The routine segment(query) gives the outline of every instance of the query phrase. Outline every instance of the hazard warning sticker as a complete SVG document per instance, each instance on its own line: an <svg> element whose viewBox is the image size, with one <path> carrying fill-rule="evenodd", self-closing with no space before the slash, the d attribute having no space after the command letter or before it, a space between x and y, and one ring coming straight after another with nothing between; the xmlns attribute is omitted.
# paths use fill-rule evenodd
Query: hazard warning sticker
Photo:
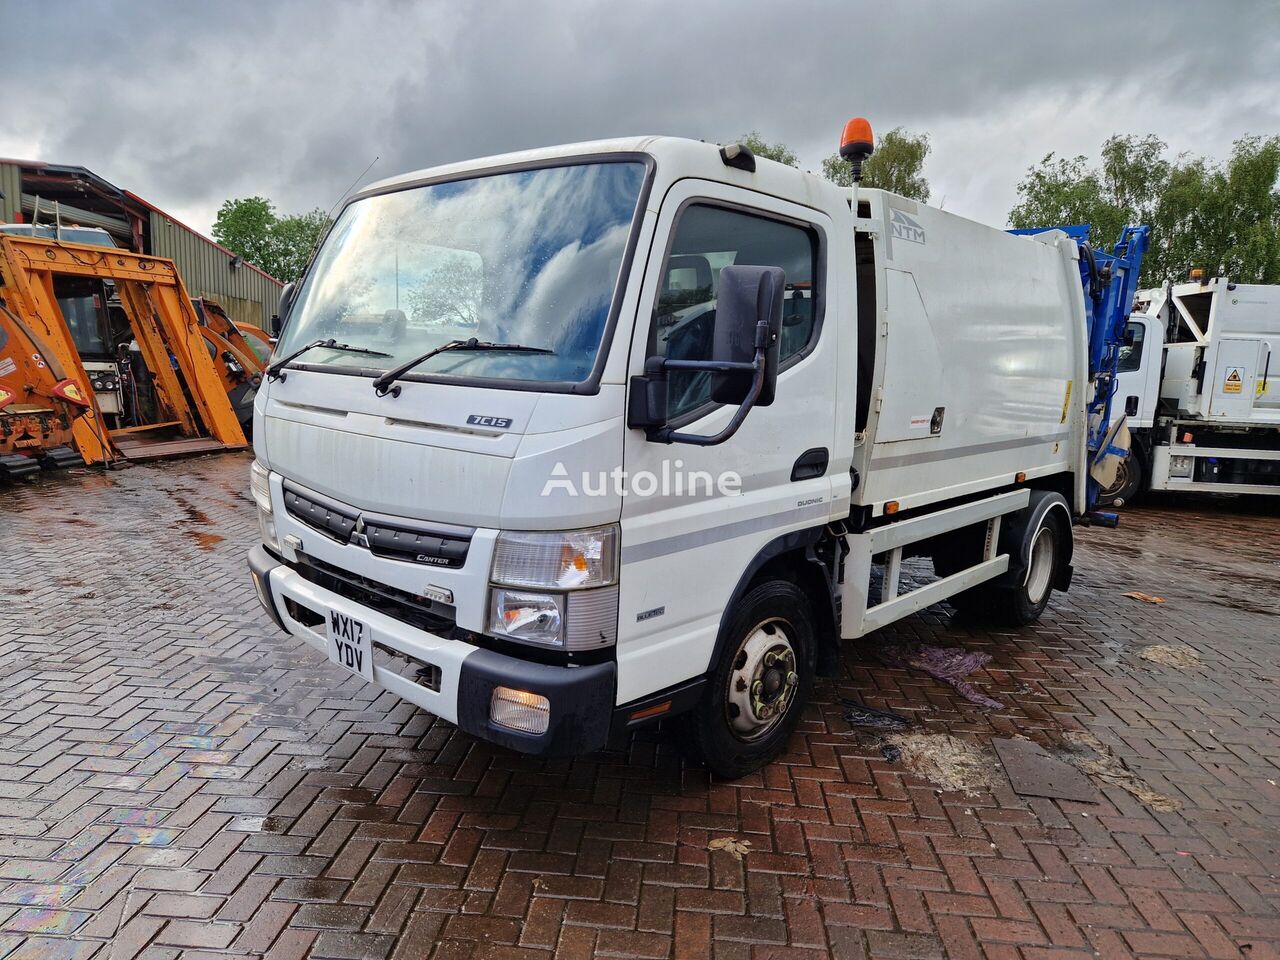
<svg viewBox="0 0 1280 960"><path fill-rule="evenodd" d="M1244 377L1244 367L1238 366L1226 367L1227 371L1223 383L1223 393L1228 394L1241 394L1242 388Z"/></svg>

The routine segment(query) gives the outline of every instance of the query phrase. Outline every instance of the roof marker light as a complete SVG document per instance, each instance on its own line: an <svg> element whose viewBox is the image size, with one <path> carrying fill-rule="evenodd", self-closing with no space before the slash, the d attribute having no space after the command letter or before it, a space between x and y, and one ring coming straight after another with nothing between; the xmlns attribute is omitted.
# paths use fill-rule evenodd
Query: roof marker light
<svg viewBox="0 0 1280 960"><path fill-rule="evenodd" d="M855 117L846 122L841 138L840 155L851 163L854 183L860 182L862 178L862 165L874 152L874 135L869 121L862 117Z"/></svg>

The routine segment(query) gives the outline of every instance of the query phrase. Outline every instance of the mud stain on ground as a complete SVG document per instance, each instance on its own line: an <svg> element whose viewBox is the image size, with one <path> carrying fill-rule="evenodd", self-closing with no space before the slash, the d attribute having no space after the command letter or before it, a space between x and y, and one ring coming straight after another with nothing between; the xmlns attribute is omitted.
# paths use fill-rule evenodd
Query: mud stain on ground
<svg viewBox="0 0 1280 960"><path fill-rule="evenodd" d="M1067 732L1064 737L1068 749L1064 757L1087 775L1104 783L1121 788L1155 810L1162 812L1174 812L1180 809L1181 804L1176 800L1153 790L1100 740L1091 734L1080 732Z"/></svg>
<svg viewBox="0 0 1280 960"><path fill-rule="evenodd" d="M1157 644L1145 646L1139 651L1139 657L1147 661L1182 670L1191 669L1201 666L1201 662L1199 654L1193 647Z"/></svg>
<svg viewBox="0 0 1280 960"><path fill-rule="evenodd" d="M918 775L945 789L972 795L982 789L992 787L1004 781L1001 764L992 749L942 733L902 733L889 735L884 739L900 750L902 763Z"/></svg>

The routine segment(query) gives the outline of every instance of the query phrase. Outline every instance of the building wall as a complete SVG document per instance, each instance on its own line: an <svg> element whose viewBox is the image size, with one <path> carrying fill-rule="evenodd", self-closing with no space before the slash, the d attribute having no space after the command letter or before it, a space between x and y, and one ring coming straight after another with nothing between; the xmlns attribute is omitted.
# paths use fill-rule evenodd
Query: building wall
<svg viewBox="0 0 1280 960"><path fill-rule="evenodd" d="M9 222L16 222L21 200L21 184L20 169L16 165L5 163L0 163L0 191L4 196L0 201L0 221Z"/></svg>
<svg viewBox="0 0 1280 960"><path fill-rule="evenodd" d="M150 251L153 255L174 260L190 296L208 296L219 300L234 320L251 322L269 330L270 319L278 307L282 284L247 264L243 264L234 270L231 266L232 255L215 244L155 211L150 214Z"/></svg>

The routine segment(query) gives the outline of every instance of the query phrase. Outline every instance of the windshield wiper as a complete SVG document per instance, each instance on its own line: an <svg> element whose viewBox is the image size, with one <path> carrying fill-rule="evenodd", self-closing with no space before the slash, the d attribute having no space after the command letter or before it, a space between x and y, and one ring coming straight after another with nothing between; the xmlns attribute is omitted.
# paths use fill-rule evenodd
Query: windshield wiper
<svg viewBox="0 0 1280 960"><path fill-rule="evenodd" d="M410 360L403 364L384 373L372 382L378 396L384 396L390 393L394 398L399 396L401 388L393 383L410 370L437 355L449 351L461 350L472 351L488 351L493 350L554 355L554 351L546 348L529 346L520 344L483 341L473 337L465 340L451 340Z"/></svg>
<svg viewBox="0 0 1280 960"><path fill-rule="evenodd" d="M332 338L313 341L268 367L266 372L269 381L282 380L286 379L285 368L293 361L303 354L315 348L321 347L339 351L382 357L388 357L392 354L338 342Z"/></svg>

